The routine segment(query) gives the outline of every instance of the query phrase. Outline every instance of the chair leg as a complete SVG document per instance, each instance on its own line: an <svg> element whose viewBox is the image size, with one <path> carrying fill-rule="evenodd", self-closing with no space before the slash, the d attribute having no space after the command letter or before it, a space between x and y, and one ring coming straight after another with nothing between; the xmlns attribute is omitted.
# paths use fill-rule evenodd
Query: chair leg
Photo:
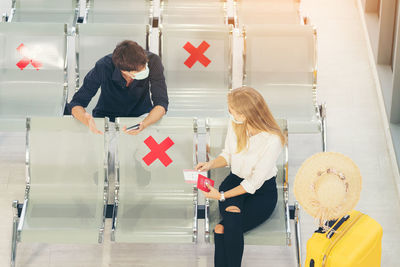
<svg viewBox="0 0 400 267"><path fill-rule="evenodd" d="M319 109L321 120L321 125L322 147L323 152L326 152L327 150L327 133L326 116L326 103L322 103L324 104L319 105Z"/></svg>
<svg viewBox="0 0 400 267"><path fill-rule="evenodd" d="M295 219L294 217L295 225L296 243L296 247L297 265L299 267L301 267L302 263L301 254L301 236L300 221L300 217L299 213L300 211L298 202L296 200L295 205Z"/></svg>
<svg viewBox="0 0 400 267"><path fill-rule="evenodd" d="M11 253L11 258L10 265L11 267L15 267L16 256L17 248L17 234L19 220L18 213L18 201L14 201L13 204L14 212L13 223L12 234Z"/></svg>

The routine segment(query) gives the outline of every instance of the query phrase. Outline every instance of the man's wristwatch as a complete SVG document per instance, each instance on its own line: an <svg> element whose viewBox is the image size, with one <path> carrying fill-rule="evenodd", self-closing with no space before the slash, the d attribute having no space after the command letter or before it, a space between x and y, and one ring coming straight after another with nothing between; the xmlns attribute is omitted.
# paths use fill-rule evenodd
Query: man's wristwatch
<svg viewBox="0 0 400 267"><path fill-rule="evenodd" d="M222 202L226 201L225 200L224 192L222 191L220 191L220 197L219 201Z"/></svg>

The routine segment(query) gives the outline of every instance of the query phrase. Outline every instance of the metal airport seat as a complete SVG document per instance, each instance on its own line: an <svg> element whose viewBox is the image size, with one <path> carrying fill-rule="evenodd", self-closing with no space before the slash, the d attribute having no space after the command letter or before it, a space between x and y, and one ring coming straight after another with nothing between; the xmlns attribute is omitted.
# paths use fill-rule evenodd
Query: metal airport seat
<svg viewBox="0 0 400 267"><path fill-rule="evenodd" d="M43 23L20 23L0 23L0 41L1 45L0 54L0 131L23 131L25 128L25 120L26 116L62 116L68 92L67 80L67 24Z"/></svg>
<svg viewBox="0 0 400 267"><path fill-rule="evenodd" d="M86 0L86 13L84 21L90 23L106 23L129 24L152 24L152 6L150 0Z"/></svg>
<svg viewBox="0 0 400 267"><path fill-rule="evenodd" d="M232 25L162 25L161 32L162 43L160 53L165 69L165 75L169 93L170 103L168 113L169 116L182 116L186 117L191 116L197 117L218 116L225 116L227 108L227 94L232 85Z"/></svg>
<svg viewBox="0 0 400 267"><path fill-rule="evenodd" d="M273 3L280 4L287 4L300 5L301 1L302 0L262 0L263 3L269 4ZM255 4L260 2L260 0L233 0L238 4ZM180 0L176 0L178 1Z"/></svg>
<svg viewBox="0 0 400 267"><path fill-rule="evenodd" d="M71 27L75 26L79 10L79 0L12 0L12 7L11 14L8 21L15 22L51 22L66 23Z"/></svg>
<svg viewBox="0 0 400 267"><path fill-rule="evenodd" d="M303 25L246 25L243 32L246 42L246 58L245 65L246 81L255 84L264 84L268 83L277 84L295 84L316 85L316 30L313 26Z"/></svg>
<svg viewBox="0 0 400 267"><path fill-rule="evenodd" d="M213 1L215 2L189 2L191 1L183 2L179 2L163 0L161 7L161 23L164 24L217 24L215 25L227 24L228 20L225 6L223 2Z"/></svg>
<svg viewBox="0 0 400 267"><path fill-rule="evenodd" d="M237 4L237 15L238 21L240 26L252 24L301 24L301 18L300 11L297 5L292 2L250 2L244 1Z"/></svg>
<svg viewBox="0 0 400 267"><path fill-rule="evenodd" d="M116 159L116 189L112 238L117 242L142 243L191 243L197 240L197 188L184 182L183 169L193 169L196 163L195 159L194 122L193 118L179 118L165 117L157 123L149 127L136 136L128 135L121 130L124 125L130 126L138 123L143 119L137 118L120 118L116 120L118 135Z"/></svg>
<svg viewBox="0 0 400 267"><path fill-rule="evenodd" d="M26 124L27 128L26 143L26 164L27 168L25 196L20 218L17 209L14 218L11 265L15 265L17 243L21 242L60 243L101 243L103 239L108 187L107 166L107 158L108 144L103 135L94 134L84 125L72 117L54 118L27 118ZM108 119L95 119L96 123L100 130L107 132L108 126ZM14 207L18 208L18 201L14 201Z"/></svg>
<svg viewBox="0 0 400 267"><path fill-rule="evenodd" d="M76 41L75 45L76 53L76 66L75 70L76 74L76 91L80 88L86 75L95 65L98 60L108 54L112 53L118 43L124 40L131 40L135 41L145 49L148 50L149 45L148 40L150 26L145 24L140 25L130 24L117 24L95 23L90 23L86 24L78 24L76 30ZM100 89L86 108L87 112L91 113L97 103L101 90Z"/></svg>
<svg viewBox="0 0 400 267"><path fill-rule="evenodd" d="M227 1L225 0L202 0L201 2L197 0L160 0L161 4L165 4L182 5L186 4L195 5L200 4L201 6L201 3L225 3Z"/></svg>
<svg viewBox="0 0 400 267"><path fill-rule="evenodd" d="M270 218L265 222L256 228L245 233L245 245L258 245L281 246L291 245L291 241L292 237L291 233L289 207L289 194L288 171L288 149L287 144L283 149L277 163L278 171L276 180L278 192L278 200L276 208ZM206 126L208 130L209 141L208 145L209 149L209 156L210 160L215 158L223 151L229 120L221 118L207 118ZM213 241L213 230L221 219L218 207L218 201L206 201L206 222L206 241ZM218 188L221 183L230 171L228 167L210 170L210 176L215 182L214 188ZM299 249L300 239L300 235L298 221L298 217L295 216L296 235L295 238L298 251L297 256L299 257L300 253ZM287 136L288 132L286 120L278 119L277 121L283 132Z"/></svg>
<svg viewBox="0 0 400 267"><path fill-rule="evenodd" d="M288 119L288 128L290 133L321 133L323 150L326 151L325 105L318 105L316 98L317 75L316 36L316 30L313 26L305 25L247 25L243 30L245 41L245 64L244 84L254 87L263 94L275 117Z"/></svg>

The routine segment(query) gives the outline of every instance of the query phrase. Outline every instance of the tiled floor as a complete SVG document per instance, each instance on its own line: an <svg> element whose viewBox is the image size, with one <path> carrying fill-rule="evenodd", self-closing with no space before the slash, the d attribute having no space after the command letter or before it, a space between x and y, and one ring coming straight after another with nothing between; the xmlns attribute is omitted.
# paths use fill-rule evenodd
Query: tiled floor
<svg viewBox="0 0 400 267"><path fill-rule="evenodd" d="M328 129L328 150L341 152L351 157L360 167L363 177L363 190L357 208L378 220L384 228L382 259L382 266L389 267L400 266L400 259L398 255L400 251L400 215L399 200L390 163L372 72L368 57L367 48L356 0L303 0L303 10L307 12L318 29L318 41L319 51L318 100L327 103ZM211 246L200 244L195 247L191 245L147 245L111 244L108 231L103 245L68 245L22 244L18 246L18 266L58 267L123 266L212 266L213 250ZM12 213L11 202L15 199L22 200L24 189L24 135L0 134L0 267L9 265ZM294 266L295 260L292 248L269 247L246 247L243 266ZM290 169L289 173L292 184L297 169L308 156L320 151L320 139L318 135L291 135L290 140ZM314 220L302 211L303 259L305 255L305 244L315 228ZM5 0L0 0L0 7L4 6Z"/></svg>
<svg viewBox="0 0 400 267"><path fill-rule="evenodd" d="M339 0L335 1L321 0L303 0L303 7L310 15L312 22L318 27L319 55L319 62L318 97L319 101L326 101L328 106L328 150L341 152L351 157L359 165L363 178L363 189L360 201L357 208L373 217L381 223L384 230L382 260L382 266L400 266L400 260L393 255L400 252L400 247L397 241L400 236L400 229L398 225L400 220L399 199L394 180L394 173L390 161L383 128L372 71L369 61L367 46L358 9L356 0ZM305 214L302 219L303 225L304 241L308 238L312 231L312 219ZM294 165L302 163L299 151L292 151L292 161ZM296 169L292 164L293 175Z"/></svg>

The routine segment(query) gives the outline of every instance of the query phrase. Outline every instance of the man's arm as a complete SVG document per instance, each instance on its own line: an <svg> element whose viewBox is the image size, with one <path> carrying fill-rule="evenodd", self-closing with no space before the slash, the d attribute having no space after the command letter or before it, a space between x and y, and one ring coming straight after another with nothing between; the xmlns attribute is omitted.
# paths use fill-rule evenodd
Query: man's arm
<svg viewBox="0 0 400 267"><path fill-rule="evenodd" d="M164 73L163 75L164 68L161 61L160 57L156 55L152 55L149 65L150 70L149 77L151 96L154 107L160 106L164 108L164 113L163 115L167 112L169 103L167 91L167 86L165 80Z"/></svg>
<svg viewBox="0 0 400 267"><path fill-rule="evenodd" d="M164 107L162 106L157 105L152 109L148 115L142 122L142 123L145 129L146 128L151 125L158 121L165 115L166 111Z"/></svg>
<svg viewBox="0 0 400 267"><path fill-rule="evenodd" d="M74 95L70 103L68 104L70 109L71 115L72 113L72 109L76 106L80 106L84 108L87 107L87 106L93 97L97 92L101 85L102 77L101 72L102 74L101 68L102 68L97 62L95 66L95 67L88 72L84 79L84 81L81 87Z"/></svg>
<svg viewBox="0 0 400 267"><path fill-rule="evenodd" d="M100 66L96 62L96 66L93 69L89 71L87 75L85 76L83 84L79 90L75 93L71 101L68 105L70 109L70 113L77 119L87 126L93 132L102 134L102 132L97 129L93 118L90 114L85 111L84 107L88 107L87 106L93 97L97 92L101 84Z"/></svg>

